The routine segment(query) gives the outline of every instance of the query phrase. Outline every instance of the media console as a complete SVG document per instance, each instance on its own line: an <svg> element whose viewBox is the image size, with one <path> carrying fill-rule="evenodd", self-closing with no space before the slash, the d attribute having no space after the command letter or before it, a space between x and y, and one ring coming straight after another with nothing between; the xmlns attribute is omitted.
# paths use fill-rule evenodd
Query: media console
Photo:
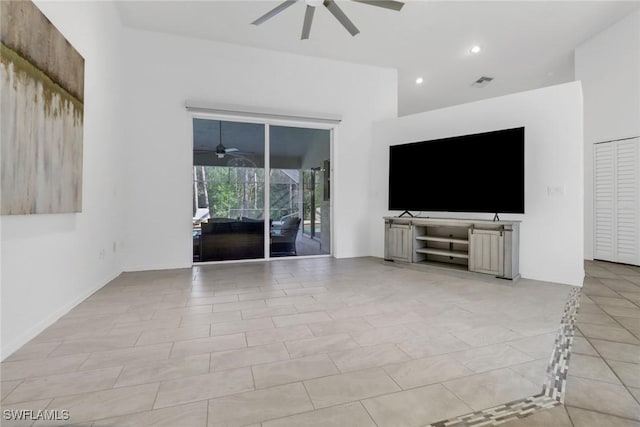
<svg viewBox="0 0 640 427"><path fill-rule="evenodd" d="M415 218L385 217L385 260L411 263L437 265L488 274L501 278L515 280L519 279L519 229L520 221L501 221L437 218Z"/></svg>

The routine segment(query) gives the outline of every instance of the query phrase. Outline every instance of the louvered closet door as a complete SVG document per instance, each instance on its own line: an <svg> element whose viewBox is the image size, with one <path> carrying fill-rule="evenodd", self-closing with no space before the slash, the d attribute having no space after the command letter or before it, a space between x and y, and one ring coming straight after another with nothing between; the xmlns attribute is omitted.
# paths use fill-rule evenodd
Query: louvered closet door
<svg viewBox="0 0 640 427"><path fill-rule="evenodd" d="M614 143L602 143L594 145L594 203L595 207L594 218L594 258L601 260L615 261L614 252L614 235L615 203L614 150Z"/></svg>
<svg viewBox="0 0 640 427"><path fill-rule="evenodd" d="M596 144L594 148L594 203L595 207L594 218L595 233L594 240L594 258L609 261L640 265L640 138Z"/></svg>
<svg viewBox="0 0 640 427"><path fill-rule="evenodd" d="M638 212L640 176L638 156L638 139L617 141L615 148L616 161L615 170L616 202L615 210L616 220L614 257L617 262L633 264L639 264L639 234L640 216Z"/></svg>

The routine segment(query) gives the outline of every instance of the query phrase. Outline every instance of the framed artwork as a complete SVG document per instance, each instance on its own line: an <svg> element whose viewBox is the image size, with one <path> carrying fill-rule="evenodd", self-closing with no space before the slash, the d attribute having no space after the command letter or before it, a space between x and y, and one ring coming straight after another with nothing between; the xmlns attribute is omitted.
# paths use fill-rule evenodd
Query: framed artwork
<svg viewBox="0 0 640 427"><path fill-rule="evenodd" d="M0 208L1 215L46 214L80 212L82 207L84 69L84 59L55 27L31 1L4 1L0 2L0 119L0 181L1 185Z"/></svg>

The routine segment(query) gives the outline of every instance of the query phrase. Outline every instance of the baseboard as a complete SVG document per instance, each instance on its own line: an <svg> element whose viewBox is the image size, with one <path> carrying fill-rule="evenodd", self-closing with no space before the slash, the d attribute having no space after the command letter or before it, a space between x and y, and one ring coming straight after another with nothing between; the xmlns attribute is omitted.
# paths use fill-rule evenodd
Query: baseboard
<svg viewBox="0 0 640 427"><path fill-rule="evenodd" d="M106 280L104 280L99 284L83 293L73 301L63 306L31 328L20 337L9 344L1 348L0 360L4 361L8 357L43 331L50 326L91 295L103 287L121 274L120 272L114 274Z"/></svg>
<svg viewBox="0 0 640 427"><path fill-rule="evenodd" d="M189 263L185 264L181 263L177 264L151 265L145 265L129 266L124 268L123 273L135 272L154 271L171 270L180 269L185 269L192 268L192 264L191 260Z"/></svg>

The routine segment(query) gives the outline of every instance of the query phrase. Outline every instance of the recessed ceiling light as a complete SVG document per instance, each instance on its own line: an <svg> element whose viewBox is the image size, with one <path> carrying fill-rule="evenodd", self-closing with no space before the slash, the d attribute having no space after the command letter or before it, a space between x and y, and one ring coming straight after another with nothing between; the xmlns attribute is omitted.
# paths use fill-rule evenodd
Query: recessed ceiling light
<svg viewBox="0 0 640 427"><path fill-rule="evenodd" d="M469 53L475 54L480 53L481 49L482 48L478 45L475 45L471 47L469 51L471 52Z"/></svg>
<svg viewBox="0 0 640 427"><path fill-rule="evenodd" d="M416 80L416 84L418 84L418 85L422 84L424 80L423 79L422 77L418 77Z"/></svg>

